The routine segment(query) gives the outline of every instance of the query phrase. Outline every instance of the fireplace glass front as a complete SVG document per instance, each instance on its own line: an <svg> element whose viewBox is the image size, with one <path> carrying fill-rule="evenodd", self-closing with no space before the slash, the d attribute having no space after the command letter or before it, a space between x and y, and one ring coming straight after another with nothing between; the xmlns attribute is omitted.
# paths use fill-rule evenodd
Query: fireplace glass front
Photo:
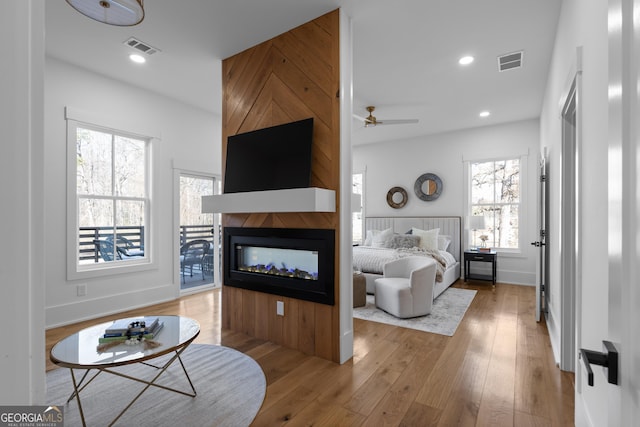
<svg viewBox="0 0 640 427"><path fill-rule="evenodd" d="M332 305L334 304L334 292L335 230L315 229L243 228L235 227L224 227L223 251L224 267L224 285L236 287Z"/></svg>
<svg viewBox="0 0 640 427"><path fill-rule="evenodd" d="M238 270L248 272L279 276L307 280L318 280L318 251L264 247L247 245L237 245Z"/></svg>

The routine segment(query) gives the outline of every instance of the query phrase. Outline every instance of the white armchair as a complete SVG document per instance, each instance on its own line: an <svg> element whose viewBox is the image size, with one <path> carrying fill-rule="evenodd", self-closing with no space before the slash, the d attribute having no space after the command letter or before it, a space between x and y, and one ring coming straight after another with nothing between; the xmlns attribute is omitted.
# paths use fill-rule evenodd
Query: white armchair
<svg viewBox="0 0 640 427"><path fill-rule="evenodd" d="M383 268L383 277L375 280L375 302L377 307L399 318L407 318L421 316L431 313L433 301L433 291L436 273L436 264L433 259L422 257L405 257L385 264Z"/></svg>

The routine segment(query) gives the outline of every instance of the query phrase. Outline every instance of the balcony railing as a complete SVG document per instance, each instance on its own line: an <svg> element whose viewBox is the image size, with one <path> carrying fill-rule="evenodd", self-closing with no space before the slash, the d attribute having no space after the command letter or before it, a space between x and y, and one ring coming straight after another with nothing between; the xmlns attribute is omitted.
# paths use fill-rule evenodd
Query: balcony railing
<svg viewBox="0 0 640 427"><path fill-rule="evenodd" d="M94 262L99 262L101 258L97 241L102 240L113 239L114 228L110 226L102 226L100 227L81 227L79 234L79 259L81 263ZM202 239L213 242L213 225L180 225L180 245L193 240ZM122 226L117 228L117 236L125 238L133 244L129 250L144 251L144 226Z"/></svg>

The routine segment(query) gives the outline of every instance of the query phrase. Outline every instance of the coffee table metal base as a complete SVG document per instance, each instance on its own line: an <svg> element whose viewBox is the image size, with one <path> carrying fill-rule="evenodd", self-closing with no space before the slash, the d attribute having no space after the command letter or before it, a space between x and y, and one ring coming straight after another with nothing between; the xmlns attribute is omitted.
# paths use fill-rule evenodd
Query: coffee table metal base
<svg viewBox="0 0 640 427"><path fill-rule="evenodd" d="M80 398L80 392L92 382L99 374L103 372L122 377L134 381L147 384L118 415L113 420L109 425L110 427L119 420L122 416L141 396L144 392L152 386L156 387L191 397L195 397L197 393L184 364L179 356L188 348L188 344L178 350L176 350L174 355L162 366L157 366L144 362L138 362L157 369L160 371L149 381L124 374L108 368L101 368L99 367L88 369L86 371L78 381L74 372L74 368L69 368L71 374L74 390L66 402L68 403L75 398L78 404L79 411L83 426L87 426ZM176 360L178 360L191 388L191 392L184 391L157 384L155 383L160 377ZM93 370L97 371L94 375L87 379L89 373ZM84 369L75 368L79 371Z"/></svg>

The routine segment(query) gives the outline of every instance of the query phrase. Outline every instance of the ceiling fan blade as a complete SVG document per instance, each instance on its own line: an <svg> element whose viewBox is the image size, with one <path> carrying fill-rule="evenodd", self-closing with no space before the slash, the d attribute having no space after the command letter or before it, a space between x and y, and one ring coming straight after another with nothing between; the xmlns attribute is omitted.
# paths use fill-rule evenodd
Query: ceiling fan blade
<svg viewBox="0 0 640 427"><path fill-rule="evenodd" d="M362 116L360 116L356 114L352 114L353 118L357 119L357 120L365 122L369 120L368 119Z"/></svg>
<svg viewBox="0 0 640 427"><path fill-rule="evenodd" d="M417 123L420 121L417 119L401 119L399 120L378 120L377 123L378 125L383 124L383 125L398 124L402 124Z"/></svg>

